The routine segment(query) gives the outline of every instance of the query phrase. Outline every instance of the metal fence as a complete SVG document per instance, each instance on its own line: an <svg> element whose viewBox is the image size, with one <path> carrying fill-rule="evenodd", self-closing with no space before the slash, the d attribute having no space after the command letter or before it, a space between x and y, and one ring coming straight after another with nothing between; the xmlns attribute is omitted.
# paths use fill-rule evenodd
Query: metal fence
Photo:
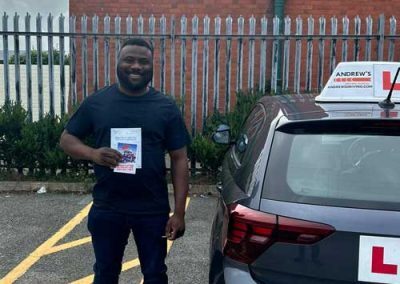
<svg viewBox="0 0 400 284"><path fill-rule="evenodd" d="M107 16L103 18L82 16L78 19L74 16L70 16L68 33L64 29L66 20L62 14L58 19L58 32L53 31L53 15L47 16L47 30L43 31L42 16L36 16L36 31L31 31L31 15L25 15L25 31L19 31L19 15L13 16L13 30L8 26L9 16L4 14L2 18L2 38L4 70L4 98L10 99L11 90L15 88L15 100L20 101L22 96L27 95L27 110L32 113L32 93L37 89L39 104L39 118L43 113L43 101L48 101L50 113L55 114L55 95L59 96L60 112L64 113L70 105L79 101L94 91L117 80L115 69L119 48L124 37L139 36L151 39L155 48L155 65L153 86L179 100L182 110L189 122L193 136L202 127L207 116L216 110L227 112L234 105L236 91L250 89L268 93L289 93L312 92L321 90L338 61L379 60L397 61L395 42L398 38L396 20L393 16L387 20L383 15L375 19L369 17L362 19L358 16L351 20L346 16L340 19L319 17L317 21L311 16L307 18L254 18L224 18L194 17L190 19L184 16L179 18L163 16L159 18L152 16L146 19L141 16L136 18L129 16L125 18ZM32 87L30 56L32 39L35 38L39 58L43 49L43 40L47 38L49 61L49 82L43 82L42 57L37 60L38 86ZM21 53L21 39L25 39L26 82L20 81L20 62L16 61L14 70L15 86L10 87L9 42L13 40L15 57ZM56 94L54 83L54 39L57 39L61 56L59 76L60 88ZM69 83L69 95L66 90L64 53L70 54ZM22 83L26 84L26 94L20 93ZM43 84L48 84L48 93L43 93Z"/></svg>

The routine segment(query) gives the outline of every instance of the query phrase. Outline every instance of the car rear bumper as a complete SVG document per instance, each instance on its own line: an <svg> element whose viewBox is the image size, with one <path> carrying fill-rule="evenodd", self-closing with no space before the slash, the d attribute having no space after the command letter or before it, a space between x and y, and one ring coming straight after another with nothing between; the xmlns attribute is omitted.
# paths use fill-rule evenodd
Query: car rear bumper
<svg viewBox="0 0 400 284"><path fill-rule="evenodd" d="M225 283L228 284L256 284L256 283L253 279L248 268L248 265L242 264L233 260L229 258L225 257L223 266Z"/></svg>

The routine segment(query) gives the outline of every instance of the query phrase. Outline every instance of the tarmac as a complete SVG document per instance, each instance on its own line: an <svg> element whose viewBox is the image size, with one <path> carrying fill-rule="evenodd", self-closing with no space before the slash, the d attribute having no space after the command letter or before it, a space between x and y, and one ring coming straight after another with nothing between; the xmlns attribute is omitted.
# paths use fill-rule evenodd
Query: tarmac
<svg viewBox="0 0 400 284"><path fill-rule="evenodd" d="M48 193L23 192L19 193L0 193L0 283L13 283L30 284L34 283L75 284L87 284L92 283L94 257L90 235L87 229L87 216L91 203L91 194L63 193ZM209 243L212 223L218 199L212 196L192 194L187 200L186 209L186 231L183 237L173 242L168 242L168 253L167 262L170 284L201 284L208 283L209 253ZM124 257L123 271L119 283L142 283L142 276L136 248L131 236ZM175 199L170 195L171 209ZM20 188L21 183L16 185Z"/></svg>

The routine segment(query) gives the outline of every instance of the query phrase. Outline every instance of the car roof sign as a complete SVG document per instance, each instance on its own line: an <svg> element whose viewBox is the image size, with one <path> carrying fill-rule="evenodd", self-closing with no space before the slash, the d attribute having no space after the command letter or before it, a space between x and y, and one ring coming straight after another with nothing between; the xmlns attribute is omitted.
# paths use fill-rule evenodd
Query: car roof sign
<svg viewBox="0 0 400 284"><path fill-rule="evenodd" d="M370 61L366 62L343 62L338 64L321 93L320 95L316 97L316 102L380 102L386 98L390 90L397 70L400 66L400 62L377 62ZM392 99L393 102L400 102L400 80L395 85L393 90Z"/></svg>

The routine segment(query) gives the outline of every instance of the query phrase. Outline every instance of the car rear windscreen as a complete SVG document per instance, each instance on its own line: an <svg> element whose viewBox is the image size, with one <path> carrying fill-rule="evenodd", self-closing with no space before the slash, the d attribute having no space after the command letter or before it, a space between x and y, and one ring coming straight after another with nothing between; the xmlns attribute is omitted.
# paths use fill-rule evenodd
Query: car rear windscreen
<svg viewBox="0 0 400 284"><path fill-rule="evenodd" d="M390 210L400 210L400 140L398 123L377 121L335 121L316 123L299 123L283 127L275 133L268 163L266 178L262 197L276 200L321 205Z"/></svg>

